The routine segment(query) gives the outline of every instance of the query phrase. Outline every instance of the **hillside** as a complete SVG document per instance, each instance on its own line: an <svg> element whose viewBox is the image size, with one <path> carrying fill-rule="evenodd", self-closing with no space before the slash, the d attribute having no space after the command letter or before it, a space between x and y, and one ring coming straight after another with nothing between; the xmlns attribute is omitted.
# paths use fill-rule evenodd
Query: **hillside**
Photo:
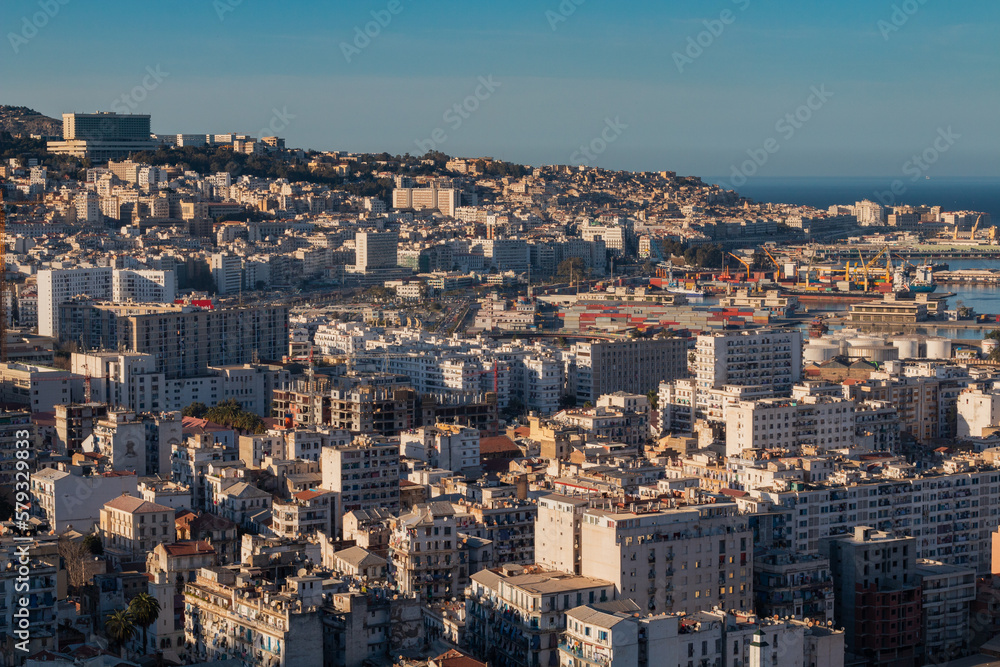
<svg viewBox="0 0 1000 667"><path fill-rule="evenodd" d="M62 135L62 121L45 116L34 110L24 107L0 105L0 132L7 132L13 135L28 135L32 134L49 135Z"/></svg>

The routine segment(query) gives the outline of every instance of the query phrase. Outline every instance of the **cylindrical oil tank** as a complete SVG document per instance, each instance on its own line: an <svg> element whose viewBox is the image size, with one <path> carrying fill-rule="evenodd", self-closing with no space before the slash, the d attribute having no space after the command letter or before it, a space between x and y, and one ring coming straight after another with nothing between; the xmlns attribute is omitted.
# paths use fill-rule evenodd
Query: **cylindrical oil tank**
<svg viewBox="0 0 1000 667"><path fill-rule="evenodd" d="M898 359L912 359L919 358L920 354L920 341L914 338L905 338L901 337L892 339L892 344L898 351Z"/></svg>
<svg viewBox="0 0 1000 667"><path fill-rule="evenodd" d="M926 357L929 359L937 359L942 360L951 358L951 340L944 338L935 337L926 339Z"/></svg>
<svg viewBox="0 0 1000 667"><path fill-rule="evenodd" d="M824 340L809 340L804 347L803 352L803 360L808 363L822 363L831 359L840 353L840 346L837 342Z"/></svg>

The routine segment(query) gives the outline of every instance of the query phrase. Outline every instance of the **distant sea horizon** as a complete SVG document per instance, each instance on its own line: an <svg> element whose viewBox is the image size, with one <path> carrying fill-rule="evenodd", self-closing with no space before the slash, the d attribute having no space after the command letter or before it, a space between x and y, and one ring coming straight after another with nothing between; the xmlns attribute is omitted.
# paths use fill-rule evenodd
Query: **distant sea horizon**
<svg viewBox="0 0 1000 667"><path fill-rule="evenodd" d="M734 189L741 195L759 203L778 203L807 205L823 209L835 204L846 205L866 199L890 205L941 205L945 211L968 210L990 213L993 224L1000 224L1000 177L952 177L912 180L906 177L751 177L740 187L734 187L730 179L723 177L709 177L706 181L728 189ZM895 181L897 194L893 194L892 188Z"/></svg>

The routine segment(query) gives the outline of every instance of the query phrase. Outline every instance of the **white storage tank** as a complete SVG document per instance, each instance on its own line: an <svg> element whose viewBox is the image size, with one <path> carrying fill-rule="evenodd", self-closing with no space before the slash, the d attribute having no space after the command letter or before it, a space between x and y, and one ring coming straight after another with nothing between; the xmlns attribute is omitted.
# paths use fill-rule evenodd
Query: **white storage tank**
<svg viewBox="0 0 1000 667"><path fill-rule="evenodd" d="M867 345L853 345L848 352L851 359L864 359L875 362L881 363L898 359L898 351L894 346L888 345L882 345L871 344Z"/></svg>
<svg viewBox="0 0 1000 667"><path fill-rule="evenodd" d="M836 342L825 340L809 340L805 345L803 351L803 360L807 363L822 363L831 359L840 353L840 345Z"/></svg>
<svg viewBox="0 0 1000 667"><path fill-rule="evenodd" d="M851 347L870 347L876 345L885 345L885 338L874 336L858 336L847 341Z"/></svg>
<svg viewBox="0 0 1000 667"><path fill-rule="evenodd" d="M914 359L920 357L920 340L908 337L904 338L900 337L892 340L892 344L898 351L898 359Z"/></svg>
<svg viewBox="0 0 1000 667"><path fill-rule="evenodd" d="M952 355L951 351L952 345L950 340L945 338L936 337L926 339L926 358L931 359L946 360L951 359Z"/></svg>
<svg viewBox="0 0 1000 667"><path fill-rule="evenodd" d="M981 349L984 356L988 355L1000 346L1000 341L994 339L990 339L984 338L981 343Z"/></svg>

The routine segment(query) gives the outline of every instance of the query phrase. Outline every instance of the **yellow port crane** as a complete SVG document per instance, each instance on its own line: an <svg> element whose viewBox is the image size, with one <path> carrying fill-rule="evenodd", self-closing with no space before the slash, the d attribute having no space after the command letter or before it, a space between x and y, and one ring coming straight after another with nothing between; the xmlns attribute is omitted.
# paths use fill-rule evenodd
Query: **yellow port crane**
<svg viewBox="0 0 1000 667"><path fill-rule="evenodd" d="M887 248L884 248L872 258L869 262L864 263L863 255L861 258L863 266L859 266L863 274L864 286L864 291L869 291L870 285L869 281L870 275L870 269L881 256L886 253Z"/></svg>
<svg viewBox="0 0 1000 667"><path fill-rule="evenodd" d="M747 275L747 282L749 283L751 279L751 267L750 263L745 260L741 257L732 253L727 253L734 258L746 267Z"/></svg>
<svg viewBox="0 0 1000 667"><path fill-rule="evenodd" d="M978 217L970 233L970 240L975 240L975 235L978 229L982 217L981 213Z"/></svg>
<svg viewBox="0 0 1000 667"><path fill-rule="evenodd" d="M773 256L767 249L765 246L760 247L766 255L774 265L780 272L781 266Z"/></svg>

